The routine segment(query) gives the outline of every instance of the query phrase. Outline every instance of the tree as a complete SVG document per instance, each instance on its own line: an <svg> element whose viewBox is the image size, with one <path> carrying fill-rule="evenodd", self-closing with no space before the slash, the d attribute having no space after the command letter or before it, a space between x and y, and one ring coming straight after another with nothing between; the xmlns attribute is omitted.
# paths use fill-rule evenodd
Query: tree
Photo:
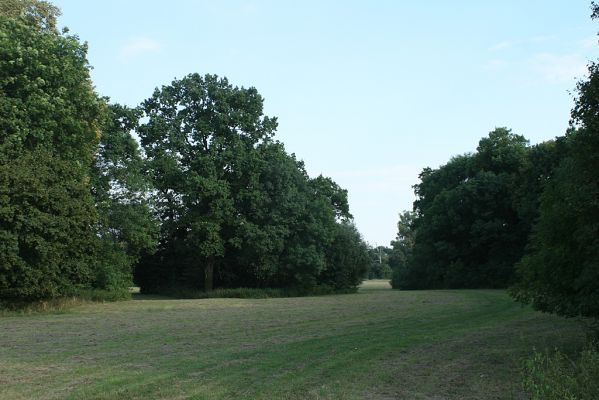
<svg viewBox="0 0 599 400"><path fill-rule="evenodd" d="M153 97L143 103L142 109L147 121L139 126L138 130L147 158L147 166L155 195L155 207L161 222L161 240L155 255L143 258L136 269L135 278L144 291L156 291L165 286L203 288L208 291L217 286L283 287L308 292L319 286L338 288L356 284L354 277L360 259L346 265L336 265L341 256L333 250L356 244L352 254L360 253L360 242L348 232L355 228L340 227L351 219L346 191L329 178L321 176L311 179L306 172L303 163L285 152L284 147L273 139L277 120L262 115L262 99L255 89L236 88L217 76L192 74L156 91Z"/></svg>
<svg viewBox="0 0 599 400"><path fill-rule="evenodd" d="M511 290L512 296L525 303L531 303L536 309L568 316L585 316L599 318L599 225L599 175L599 119L596 114L599 107L599 66L592 62L589 66L589 80L581 81L577 86L578 95L572 113L571 128L566 136L567 151L550 180L546 184L541 197L539 219L535 225L528 252L517 266L519 281ZM594 18L599 11L599 7L594 5Z"/></svg>
<svg viewBox="0 0 599 400"><path fill-rule="evenodd" d="M391 249L384 246L376 246L378 247L369 248L368 251L370 261L369 262L369 267L367 273L368 279L390 279L392 272L391 268L389 264L389 254Z"/></svg>
<svg viewBox="0 0 599 400"><path fill-rule="evenodd" d="M0 298L28 300L60 296L89 285L93 277L92 265L96 251L94 232L91 228L96 219L96 213L91 200L88 186L83 182L85 178L72 162L62 159L43 148L25 152L8 162L0 162Z"/></svg>
<svg viewBox="0 0 599 400"><path fill-rule="evenodd" d="M99 250L94 269L95 278L94 286L104 289L122 289L131 286L133 265L138 261L142 253L152 253L156 246L159 226L153 216L148 198L150 187L144 173L144 163L139 152L139 147L131 133L138 125L140 111L116 104L109 105L109 114L103 127L101 138L91 171L91 187L99 217L96 232L96 236L99 242Z"/></svg>
<svg viewBox="0 0 599 400"><path fill-rule="evenodd" d="M105 112L104 102L94 92L89 76L89 68L86 58L87 46L79 43L77 37L37 31L17 21L1 17L0 29L7 34L0 37L0 82L2 113L0 121L0 152L6 157L18 155L24 151L43 147L62 158L78 162L82 168L87 168L91 163L100 135L100 130Z"/></svg>
<svg viewBox="0 0 599 400"><path fill-rule="evenodd" d="M231 287L249 286L254 287L269 287L278 284L280 272L280 260L294 226L290 223L292 216L297 216L297 201L300 189L307 180L301 165L294 157L287 154L282 144L277 142L266 142L257 146L254 152L249 152L243 174L236 180L233 191L235 208L238 216L237 223L231 227L234 231L228 234L236 239L229 242L226 249L227 262L220 266L220 284Z"/></svg>
<svg viewBox="0 0 599 400"><path fill-rule="evenodd" d="M27 299L58 296L66 293L73 288L88 285L92 276L91 266L96 249L93 227L97 218L89 185L89 168L97 145L105 109L104 104L94 92L90 82L85 46L75 37L42 30L21 21L0 16L0 128L0 297Z"/></svg>
<svg viewBox="0 0 599 400"><path fill-rule="evenodd" d="M234 87L225 79L221 79L214 75L191 74L155 92L142 106L148 121L139 127L139 135L146 154L152 182L155 189L156 204L162 224L162 249L179 247L187 259L183 264L190 264L189 277L203 282L205 290L212 290L215 267L223 261L227 244L236 242L236 238L228 236L242 220L237 219L231 185L244 173L246 157L259 144L270 139L276 127L276 120L264 116L262 112L262 98L254 88L249 89Z"/></svg>
<svg viewBox="0 0 599 400"><path fill-rule="evenodd" d="M427 168L420 175L421 183L415 186L416 200L413 206L417 216L411 225L414 231L414 243L408 269L403 271L403 288L445 288L506 287L511 282L513 275L513 264L522 256L530 227L519 217L516 196L520 172L525 164L528 151L526 139L505 128L497 128L480 141L476 153L455 157L447 164L435 170Z"/></svg>
<svg viewBox="0 0 599 400"><path fill-rule="evenodd" d="M335 234L326 254L326 267L321 273L319 281L323 284L334 289L344 289L353 288L359 285L367 271L370 263L370 258L368 252L368 247L362 238L355 226L349 222L341 222L336 225Z"/></svg>
<svg viewBox="0 0 599 400"><path fill-rule="evenodd" d="M0 15L13 19L21 19L21 21L34 28L45 31L57 33L56 26L57 19L61 14L60 10L55 6L46 1L34 0L0 0Z"/></svg>
<svg viewBox="0 0 599 400"><path fill-rule="evenodd" d="M405 281L408 276L408 270L410 266L410 259L412 255L412 251L414 244L414 238L415 234L414 227L414 221L416 217L415 213L411 211L405 211L399 215L398 228L398 232L395 240L391 242L391 249L389 257L389 265L392 270L392 276L391 283L392 287L398 289L405 285Z"/></svg>
<svg viewBox="0 0 599 400"><path fill-rule="evenodd" d="M220 268L221 283L228 286L285 287L307 290L322 282L321 273L333 264L327 260L329 247L338 233L335 220L348 221L350 217L346 191L342 189L329 178L321 176L314 179L309 178L302 163L286 153L282 144L271 140L256 146L255 150L245 154L245 167L243 173L229 180L233 200L237 216L235 225L229 226L230 232L228 236L236 239L229 240L226 249L226 257Z"/></svg>

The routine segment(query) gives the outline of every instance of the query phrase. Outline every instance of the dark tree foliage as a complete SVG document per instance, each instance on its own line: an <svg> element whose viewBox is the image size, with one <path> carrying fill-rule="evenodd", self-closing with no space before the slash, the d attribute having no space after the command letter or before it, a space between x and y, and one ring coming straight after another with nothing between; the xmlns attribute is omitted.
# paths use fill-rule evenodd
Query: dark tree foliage
<svg viewBox="0 0 599 400"><path fill-rule="evenodd" d="M327 177L309 178L302 163L286 153L282 145L273 140L277 120L262 115L262 97L253 89L237 88L217 76L192 74L156 91L153 97L144 102L142 109L147 121L139 126L138 130L147 159L148 172L154 189L155 207L161 223L160 242L156 254L143 257L136 269L135 278L144 291L155 291L167 286L211 289L215 287L284 287L309 291L320 284L336 288L357 285L355 277L361 259L357 257L355 263L339 265L339 248L356 244L353 254L362 250L360 241L352 239L344 222L350 219L347 192Z"/></svg>
<svg viewBox="0 0 599 400"><path fill-rule="evenodd" d="M91 170L91 181L92 191L99 216L96 232L99 248L94 265L94 287L110 290L121 289L131 286L133 266L138 260L142 253L151 253L156 245L158 234L158 225L152 214L148 198L149 192L149 185L144 173L144 162L141 157L137 143L130 133L138 126L139 111L115 104L110 106L106 122L103 127L100 143Z"/></svg>
<svg viewBox="0 0 599 400"><path fill-rule="evenodd" d="M533 304L536 309L568 316L580 315L599 318L599 174L599 66L593 62L589 67L589 79L581 82L577 85L578 95L572 114L572 128L566 136L567 154L559 164L553 178L549 180L541 197L539 221L535 225L528 253L517 266L519 281L512 289L512 294L520 301ZM599 9L594 5L594 17Z"/></svg>
<svg viewBox="0 0 599 400"><path fill-rule="evenodd" d="M414 243L408 264L401 271L394 281L394 286L407 289L424 288L455 288L506 287L513 279L513 265L522 255L530 228L530 222L520 217L518 210L520 173L525 167L530 150L524 137L514 134L508 129L498 128L480 141L476 153L453 158L449 163L435 170L427 168L420 175L421 183L415 186L417 199L414 205L416 217L411 224L414 234Z"/></svg>
<svg viewBox="0 0 599 400"><path fill-rule="evenodd" d="M519 173L518 180L514 194L515 198L515 206L519 216L525 227L532 227L539 215L540 198L545 186L551 179L560 161L564 158L567 148L567 139L564 137L559 137L554 140L543 142L530 147L523 166Z"/></svg>
<svg viewBox="0 0 599 400"><path fill-rule="evenodd" d="M392 270L391 286L397 290L409 277L408 272L409 260L411 259L415 233L414 227L415 213L411 211L405 211L399 215L398 228L398 232L395 240L391 242L391 249L389 255L389 265Z"/></svg>
<svg viewBox="0 0 599 400"><path fill-rule="evenodd" d="M28 299L57 296L88 283L92 278L92 257L97 249L93 231L96 215L90 191L88 172L100 134L100 125L105 109L103 102L95 95L90 82L85 47L75 37L64 35L18 20L0 16L0 247L0 297Z"/></svg>
<svg viewBox="0 0 599 400"><path fill-rule="evenodd" d="M254 147L270 138L276 127L276 120L262 115L262 99L256 90L233 87L227 80L211 75L203 76L192 74L167 86L157 89L152 97L144 102L142 108L149 121L139 126L139 135L146 154L151 181L155 189L156 206L162 225L161 251L157 257L174 252L182 256L180 267L185 269L176 275L203 284L206 290L213 289L215 268L222 264L227 244L235 245L236 238L230 235L243 220L237 215L234 202L235 184L240 181L247 168L247 155L253 151Z"/></svg>
<svg viewBox="0 0 599 400"><path fill-rule="evenodd" d="M7 162L0 162L0 298L29 300L59 296L88 285L93 278L92 264L97 250L94 233L91 228L96 219L96 215L87 185L82 182L85 178L71 161L62 159L43 148L25 152Z"/></svg>
<svg viewBox="0 0 599 400"><path fill-rule="evenodd" d="M281 144L269 142L258 146L250 155L252 162L244 172L248 183L232 193L239 221L231 235L235 240L226 249L226 258L219 269L219 284L231 287L241 286L262 287L291 287L308 289L321 283L319 276L331 263L327 261L328 248L338 233L335 217L347 219L349 215L346 192L328 178L320 177L310 179L304 169L303 164L287 154Z"/></svg>
<svg viewBox="0 0 599 400"><path fill-rule="evenodd" d="M383 246L376 246L378 247L369 248L368 251L370 260L368 269L367 274L367 279L390 279L392 274L391 268L389 264L389 256L391 249L387 247Z"/></svg>
<svg viewBox="0 0 599 400"><path fill-rule="evenodd" d="M158 90L136 110L115 104L109 106L94 93L89 77L85 45L55 27L61 10L42 0L0 0L0 297L25 300L72 294L81 288L97 288L117 291L127 288L132 282L132 267L136 263L135 278L146 292L168 286L211 289L216 286L285 287L308 292L314 288L343 289L358 286L368 263L367 248L351 221L346 191L328 177L309 178L303 164L273 139L277 119L262 115L263 100L254 88L238 88L213 75L200 76L195 73ZM138 133L143 147L143 156L132 134Z"/></svg>
<svg viewBox="0 0 599 400"><path fill-rule="evenodd" d="M318 282L334 289L343 289L355 287L361 283L368 269L370 261L368 257L368 249L366 244L354 225L348 222L343 222L336 225L333 240L326 252L326 267L322 272Z"/></svg>

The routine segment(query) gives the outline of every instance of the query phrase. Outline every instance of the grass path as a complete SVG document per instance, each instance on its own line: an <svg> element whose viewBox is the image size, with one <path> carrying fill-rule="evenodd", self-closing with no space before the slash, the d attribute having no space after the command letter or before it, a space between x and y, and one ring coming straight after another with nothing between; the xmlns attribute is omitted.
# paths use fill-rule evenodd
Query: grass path
<svg viewBox="0 0 599 400"><path fill-rule="evenodd" d="M0 317L0 399L369 399L501 399L524 398L519 385L520 360L530 354L533 348L576 346L581 342L583 333L575 322L533 312L514 303L502 291L391 291L385 282L369 282L359 294L334 296L258 300L244 299L156 300L139 299L126 302L84 305L64 314Z"/></svg>

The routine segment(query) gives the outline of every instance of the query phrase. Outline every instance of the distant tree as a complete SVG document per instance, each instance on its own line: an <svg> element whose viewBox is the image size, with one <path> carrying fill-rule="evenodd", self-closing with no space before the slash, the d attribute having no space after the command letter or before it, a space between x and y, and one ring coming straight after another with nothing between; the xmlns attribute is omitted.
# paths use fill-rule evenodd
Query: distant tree
<svg viewBox="0 0 599 400"><path fill-rule="evenodd" d="M414 240L415 234L414 227L415 213L411 211L405 211L399 215L398 228L398 232L395 240L391 242L391 248L389 256L389 265L392 270L392 276L391 283L392 287L397 289L403 286L408 276L408 270L410 267L410 259L412 255L412 249L414 245Z"/></svg>
<svg viewBox="0 0 599 400"><path fill-rule="evenodd" d="M335 233L331 244L328 248L326 255L326 267L322 272L319 281L323 284L335 289L344 289L358 286L362 281L368 269L370 261L368 253L368 248L355 226L349 222L341 222L336 225Z"/></svg>
<svg viewBox="0 0 599 400"><path fill-rule="evenodd" d="M369 253L370 263L367 274L368 279L387 279L391 278L392 271L389 265L389 253L392 250L384 246L376 246L378 247L369 248Z"/></svg>
<svg viewBox="0 0 599 400"><path fill-rule="evenodd" d="M89 184L89 168L96 148L105 111L104 102L94 93L90 80L85 46L75 37L42 30L18 20L0 16L0 128L0 297L27 299L57 296L66 293L74 288L88 285L92 278L93 256L97 250L93 227L97 219Z"/></svg>

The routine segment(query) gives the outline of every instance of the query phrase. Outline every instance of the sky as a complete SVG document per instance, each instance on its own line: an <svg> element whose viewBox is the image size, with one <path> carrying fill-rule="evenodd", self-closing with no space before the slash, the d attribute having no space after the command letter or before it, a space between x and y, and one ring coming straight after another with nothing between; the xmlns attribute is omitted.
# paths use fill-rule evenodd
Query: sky
<svg viewBox="0 0 599 400"><path fill-rule="evenodd" d="M327 175L348 191L350 210L361 233L371 245L387 245L395 238L399 212L412 209L413 188L423 167L437 168L456 155L475 151L479 140L496 127L507 127L529 139L532 144L563 135L567 127L577 80L584 79L588 61L597 60L599 21L590 20L590 1L575 0L429 1L264 1L254 0L222 1L54 0L63 13L59 23L88 43L92 79L99 94L119 103L135 107L156 89L190 73L218 74L238 86L255 87L264 98L264 114L278 117L279 126L276 137L285 144L286 150L304 161L310 176Z"/></svg>

